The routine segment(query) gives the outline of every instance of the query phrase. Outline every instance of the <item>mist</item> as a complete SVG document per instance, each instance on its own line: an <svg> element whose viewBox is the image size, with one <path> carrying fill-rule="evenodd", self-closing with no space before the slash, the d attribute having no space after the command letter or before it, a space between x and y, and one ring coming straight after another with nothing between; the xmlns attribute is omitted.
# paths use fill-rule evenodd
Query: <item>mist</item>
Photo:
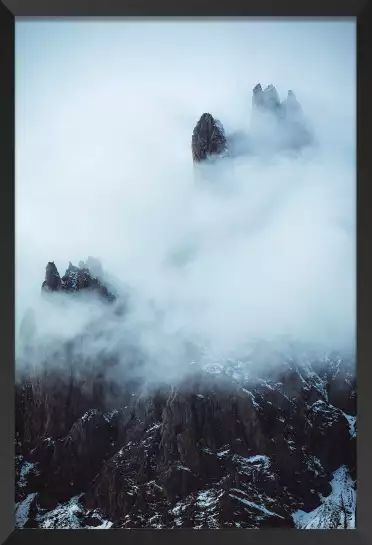
<svg viewBox="0 0 372 545"><path fill-rule="evenodd" d="M125 361L127 347L132 343L147 357L146 373L156 376L178 376L189 357L188 344L206 348L212 355L237 353L252 340L286 337L326 350L350 350L355 344L356 264L356 194L355 21L248 20L102 21L18 21L16 25L16 323L17 330L27 310L32 309L39 342L64 342L84 333L93 320L100 324L101 336L80 348L86 356L119 354ZM221 121L227 134L250 130L253 87L259 82L264 86L274 83L283 101L289 88L294 90L316 137L317 146L298 157L265 153L265 142L259 154L234 157L206 167L210 184L197 184L191 154L191 133L202 112L209 112ZM98 257L118 293L127 288L134 294L125 318L89 298L41 297L40 290L47 262L53 260L62 276L70 261L76 264L90 256Z"/></svg>

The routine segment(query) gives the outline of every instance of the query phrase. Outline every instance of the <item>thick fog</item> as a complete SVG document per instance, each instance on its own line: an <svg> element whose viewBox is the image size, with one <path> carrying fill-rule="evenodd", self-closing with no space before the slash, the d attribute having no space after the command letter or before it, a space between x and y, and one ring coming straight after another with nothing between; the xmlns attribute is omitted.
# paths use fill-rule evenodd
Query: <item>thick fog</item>
<svg viewBox="0 0 372 545"><path fill-rule="evenodd" d="M87 350L125 351L125 339L134 336L161 374L185 364L184 342L200 343L216 354L227 353L256 338L270 340L282 336L336 350L353 347L355 336L356 265L355 258L355 201L356 185L355 26L353 21L197 21L183 21L18 21L16 25L16 311L17 329L27 309L33 308L39 339L64 339L74 337L103 312L106 335ZM207 186L196 182L191 153L191 133L202 112L209 112L222 122L227 134L250 130L253 88L259 81L263 87L274 83L282 101L293 90L316 137L317 146L296 158L266 153L264 141L259 156L243 155L211 167ZM56 296L53 303L40 297L47 261L54 261L62 277L70 261L76 264L90 256L97 256L119 291L121 281L137 294L128 317L113 317L93 301L67 302Z"/></svg>

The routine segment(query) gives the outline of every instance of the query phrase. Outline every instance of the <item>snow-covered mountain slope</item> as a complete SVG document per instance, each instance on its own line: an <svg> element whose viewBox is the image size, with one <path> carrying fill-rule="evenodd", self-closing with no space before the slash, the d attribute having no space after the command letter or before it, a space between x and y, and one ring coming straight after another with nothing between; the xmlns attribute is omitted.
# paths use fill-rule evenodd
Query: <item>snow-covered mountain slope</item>
<svg viewBox="0 0 372 545"><path fill-rule="evenodd" d="M355 529L356 499L355 483L351 478L345 465L341 467L333 473L333 478L331 482L332 491L328 496L322 499L322 504L312 511L308 513L301 510L294 513L293 517L296 527L300 529L320 529L324 528L335 529Z"/></svg>

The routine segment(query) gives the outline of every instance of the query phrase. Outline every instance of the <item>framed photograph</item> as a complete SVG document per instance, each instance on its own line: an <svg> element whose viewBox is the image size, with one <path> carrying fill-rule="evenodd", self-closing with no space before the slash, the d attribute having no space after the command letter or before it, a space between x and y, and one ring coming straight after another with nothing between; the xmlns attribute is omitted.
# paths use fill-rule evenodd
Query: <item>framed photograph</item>
<svg viewBox="0 0 372 545"><path fill-rule="evenodd" d="M193 13L191 4L166 17L166 6L123 13L107 5L84 12L82 7L20 5L1 5L4 96L5 171L9 196L5 211L10 229L6 262L15 262L2 284L14 286L14 298L6 297L3 389L4 459L4 516L9 515L8 540L103 539L89 530L123 530L103 533L105 540L257 540L363 540L367 536L369 478L367 443L369 316L367 262L368 170L369 20L346 8L337 16L318 5L320 17L292 17L315 13L248 13L236 18L238 5L229 13Z"/></svg>

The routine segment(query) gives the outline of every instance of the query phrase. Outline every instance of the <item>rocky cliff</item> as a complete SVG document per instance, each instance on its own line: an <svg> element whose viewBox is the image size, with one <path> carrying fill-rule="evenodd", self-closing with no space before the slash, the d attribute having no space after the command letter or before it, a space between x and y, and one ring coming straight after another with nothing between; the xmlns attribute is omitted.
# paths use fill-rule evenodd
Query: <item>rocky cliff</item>
<svg viewBox="0 0 372 545"><path fill-rule="evenodd" d="M315 359L297 349L279 349L260 342L251 350L248 362L228 361L190 362L190 372L184 380L152 384L132 380L129 372L114 380L109 370L114 361L90 361L90 367L75 359L72 341L63 348L65 366L55 366L47 362L34 371L19 375L16 388L16 518L18 527L60 528L130 528L137 527L160 528L236 528L295 527L311 528L352 527L355 523L356 434L356 385L354 361L336 353ZM55 291L63 288L69 297L80 290L99 285L99 294L110 293L86 267L69 267L69 273L60 279L55 266L49 262L44 285Z"/></svg>

